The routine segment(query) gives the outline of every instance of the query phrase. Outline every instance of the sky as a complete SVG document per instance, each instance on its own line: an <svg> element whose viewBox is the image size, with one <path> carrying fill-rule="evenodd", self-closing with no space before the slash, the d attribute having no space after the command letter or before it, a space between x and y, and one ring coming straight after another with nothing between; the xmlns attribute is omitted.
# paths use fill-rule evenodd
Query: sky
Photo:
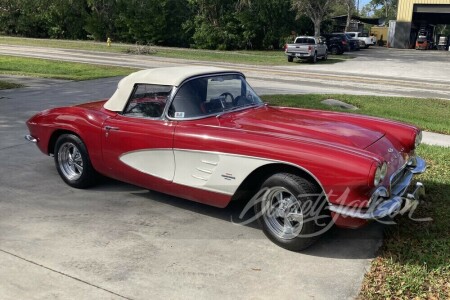
<svg viewBox="0 0 450 300"><path fill-rule="evenodd" d="M371 1L369 0L359 0L359 8L361 11L361 8L365 5ZM358 0L355 0L356 3Z"/></svg>

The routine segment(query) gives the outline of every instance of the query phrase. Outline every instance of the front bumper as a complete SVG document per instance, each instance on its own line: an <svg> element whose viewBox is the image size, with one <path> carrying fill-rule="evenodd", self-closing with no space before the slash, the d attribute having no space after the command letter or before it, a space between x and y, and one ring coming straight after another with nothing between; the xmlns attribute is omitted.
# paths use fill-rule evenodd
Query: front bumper
<svg viewBox="0 0 450 300"><path fill-rule="evenodd" d="M425 190L424 186L421 182L417 182L412 192L404 195L408 189L414 175L423 173L426 169L426 163L421 157L415 157L414 166L406 166L402 178L396 185L397 186L391 188L391 198L376 197L375 201L372 201L369 208L359 208L333 205L329 206L329 210L342 216L343 216L367 220L376 219L381 219L389 216L392 217L398 214L402 214L408 212L411 208L416 207L419 203L420 197L425 195Z"/></svg>

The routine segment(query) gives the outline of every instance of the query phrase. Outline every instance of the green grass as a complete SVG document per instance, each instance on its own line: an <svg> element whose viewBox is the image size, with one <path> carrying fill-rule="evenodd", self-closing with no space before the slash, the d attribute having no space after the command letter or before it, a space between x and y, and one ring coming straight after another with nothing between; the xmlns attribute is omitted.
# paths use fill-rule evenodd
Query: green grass
<svg viewBox="0 0 450 300"><path fill-rule="evenodd" d="M156 52L155 56L195 60L224 62L244 64L261 65L291 65L294 63L289 63L283 51L280 50L276 51L217 51L193 49L171 48L155 48ZM332 56L326 61L318 60L317 64L331 64L344 61L353 57L340 55L342 56ZM295 60L295 64L308 64L308 62Z"/></svg>
<svg viewBox="0 0 450 300"><path fill-rule="evenodd" d="M0 90L5 89L11 89L23 87L23 85L14 83L12 83L4 81L0 81Z"/></svg>
<svg viewBox="0 0 450 300"><path fill-rule="evenodd" d="M44 39L24 38L18 37L0 36L0 44L9 45L14 45L33 46L55 48L71 49L80 50L102 51L107 52L122 52L131 45L127 45L118 43L113 43L113 47L107 47L106 42L102 43L101 42L85 41L80 41L49 39Z"/></svg>
<svg viewBox="0 0 450 300"><path fill-rule="evenodd" d="M287 65L293 63L288 63L283 51L282 50L274 51L225 51L207 50L167 47L163 47L151 46L154 51L153 56L194 60L234 63L242 64L265 65ZM0 36L0 44L17 45L46 47L82 50L99 51L121 53L125 53L128 49L137 47L132 44L115 43L113 42L111 47L107 47L106 42L80 41L45 39L36 39ZM341 62L355 57L346 55L331 56L326 62L318 60L318 64L329 64ZM305 63L304 61L297 64Z"/></svg>
<svg viewBox="0 0 450 300"><path fill-rule="evenodd" d="M428 164L428 171L416 178L425 184L427 194L423 202L414 214L414 218L422 218L431 217L433 222L419 222L411 220L405 215L400 218L397 225L391 226L386 229L384 242L379 255L372 263L370 271L366 274L360 296L361 299L450 299L450 204L450 148L422 145L418 150L418 154L425 158Z"/></svg>
<svg viewBox="0 0 450 300"><path fill-rule="evenodd" d="M446 134L450 134L450 101L435 99L409 98L397 97L389 97L345 95L324 95L307 94L305 95L274 95L262 96L263 100L273 105L286 106L342 111L349 111L332 107L321 103L322 100L331 98L340 100L358 107L360 109L349 112L375 116L392 119L416 125L425 130Z"/></svg>
<svg viewBox="0 0 450 300"><path fill-rule="evenodd" d="M87 80L108 77L128 75L137 69L86 64L49 60L30 58L24 58L9 56L0 56L0 74L17 75L37 77L48 78L72 80Z"/></svg>

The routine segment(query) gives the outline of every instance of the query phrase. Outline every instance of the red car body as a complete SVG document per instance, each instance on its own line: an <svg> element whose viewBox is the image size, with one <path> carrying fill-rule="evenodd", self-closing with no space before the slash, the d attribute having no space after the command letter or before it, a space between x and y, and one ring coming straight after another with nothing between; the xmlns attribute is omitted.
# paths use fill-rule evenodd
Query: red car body
<svg viewBox="0 0 450 300"><path fill-rule="evenodd" d="M248 181L256 182L269 173L278 170L295 170L317 183L324 193L337 225L347 227L359 227L371 219L369 210L374 193L382 188L387 201L403 196L407 188L398 184L409 185L413 174L424 172L426 163L414 154L420 134L420 129L402 123L368 116L326 111L257 105L234 111L199 118L183 120L165 117L158 119L133 118L116 111L105 109L105 100L69 107L54 108L37 114L26 122L30 132L28 139L36 142L40 150L47 155L54 154L55 141L62 133L73 133L85 143L93 167L98 173L122 181L175 196L223 208L239 196ZM134 153L141 151L168 151L175 154L175 165L191 164L182 159L193 157L198 153L207 153L224 161L228 160L229 167L223 166L217 178L223 178L224 186L216 187L198 184L186 184L193 178L176 180L178 170L162 175L155 176L125 163L121 158L124 153ZM374 184L375 174L384 163L388 168L380 183ZM253 162L262 160L266 163L249 167ZM250 171L240 173L239 164ZM232 165L233 159L239 159L238 166ZM224 71L208 71L217 75ZM201 160L206 164L218 163ZM395 211L401 207L395 204ZM382 217L374 214L373 218Z"/></svg>

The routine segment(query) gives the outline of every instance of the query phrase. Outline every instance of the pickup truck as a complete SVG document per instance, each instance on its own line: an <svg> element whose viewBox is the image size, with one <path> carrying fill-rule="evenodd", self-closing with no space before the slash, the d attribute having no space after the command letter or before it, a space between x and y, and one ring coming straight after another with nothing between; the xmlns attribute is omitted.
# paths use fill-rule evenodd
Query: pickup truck
<svg viewBox="0 0 450 300"><path fill-rule="evenodd" d="M345 32L346 34L351 36L352 38L364 41L365 42L365 46L366 50L371 45L376 45L376 43L377 41L375 36L368 36L368 34L367 33L355 32Z"/></svg>
<svg viewBox="0 0 450 300"><path fill-rule="evenodd" d="M327 47L325 43L322 39L309 36L300 36L295 39L294 44L285 44L285 53L289 62L293 62L294 58L296 58L304 60L308 60L312 63L316 63L318 58L322 58L325 61L328 57L328 51Z"/></svg>

